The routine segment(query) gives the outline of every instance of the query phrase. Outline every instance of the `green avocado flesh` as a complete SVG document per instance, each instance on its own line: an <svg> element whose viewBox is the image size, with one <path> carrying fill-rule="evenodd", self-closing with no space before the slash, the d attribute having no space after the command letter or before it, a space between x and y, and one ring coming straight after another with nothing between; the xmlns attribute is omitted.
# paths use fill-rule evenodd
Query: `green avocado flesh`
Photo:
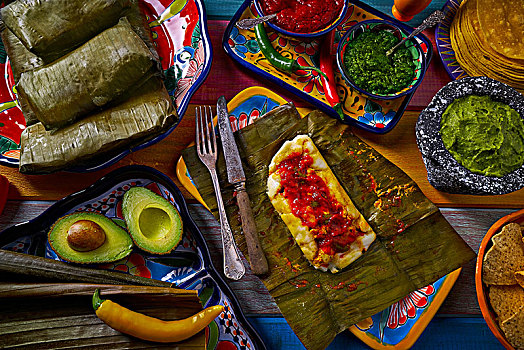
<svg viewBox="0 0 524 350"><path fill-rule="evenodd" d="M490 176L501 177L521 167L524 162L524 124L521 117L516 111L506 104L492 100L490 96L482 96L470 95L455 100L447 107L441 118L440 132L444 145L455 159L463 166L474 173Z"/></svg>
<svg viewBox="0 0 524 350"><path fill-rule="evenodd" d="M151 253L160 254L166 254L173 250L180 242L183 230L182 220L176 208L164 198L143 187L133 187L125 193L123 200L122 210L127 226L129 232L136 245L143 250Z"/></svg>
<svg viewBox="0 0 524 350"><path fill-rule="evenodd" d="M133 243L126 231L116 224L110 219L98 213L86 212L79 212L59 218L52 227L48 234L48 240L52 249L56 252L59 257L70 262L81 263L103 263L117 261L131 254ZM81 220L92 221L102 228L105 234L105 240L102 245L95 249L88 251L79 251L72 248L68 241L68 231L72 225Z"/></svg>

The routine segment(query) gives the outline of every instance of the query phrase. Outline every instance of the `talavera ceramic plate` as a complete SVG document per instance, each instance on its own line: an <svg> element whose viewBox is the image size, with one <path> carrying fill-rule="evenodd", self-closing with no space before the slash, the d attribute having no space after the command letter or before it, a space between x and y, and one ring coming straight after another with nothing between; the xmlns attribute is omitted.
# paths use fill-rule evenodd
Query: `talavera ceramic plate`
<svg viewBox="0 0 524 350"><path fill-rule="evenodd" d="M197 290L204 307L220 304L225 307L225 311L210 324L206 332L208 350L230 349L235 350L262 350L266 349L256 332L245 318L238 302L233 293L213 265L203 236L189 213L183 196L174 183L165 175L152 168L135 165L120 168L110 173L89 187L57 202L33 220L9 228L0 233L0 248L35 255L43 255L47 258L60 260L47 243L47 232L56 220L65 215L81 211L99 212L117 223L122 223L122 200L124 193L132 187L139 186L147 188L171 202L179 211L183 221L184 231L182 240L174 252L167 255L157 256L145 253L135 248L129 256L113 263L97 265L91 267L118 271L143 277L152 278L172 283L180 288Z"/></svg>
<svg viewBox="0 0 524 350"><path fill-rule="evenodd" d="M230 22L224 34L222 44L227 54L243 67L256 74L261 76L286 89L334 118L374 133L383 134L393 129L400 119L413 95L416 89L404 96L389 100L369 98L362 93L350 87L344 80L336 67L335 54L333 54L333 61L337 93L340 99L344 115L342 119L326 100L324 90L318 73L314 71L299 70L294 74L277 70L264 56L260 50L253 30L240 30L235 25L238 20L257 16L256 9L250 0L245 0ZM276 32L268 32L268 36L276 50L286 57L294 59L303 66L319 66L318 59L321 43L320 39L310 40L291 39ZM407 33L411 33L413 29L405 24L357 0L351 0L344 19L335 29L334 41L331 52L335 53L340 38L354 25L364 20L375 19L385 19L393 23ZM432 56L432 45L430 40L422 34L418 34L415 38L426 58L426 65L421 67L421 76L426 71Z"/></svg>
<svg viewBox="0 0 524 350"><path fill-rule="evenodd" d="M95 171L114 163L130 153L157 143L171 133L179 123L187 108L190 98L207 77L211 66L212 50L206 23L206 15L203 0L139 0L140 7L146 15L160 56L165 77L164 83L176 106L179 117L178 122L164 133L146 142L131 149L124 150L115 156L89 168L74 168L69 171L81 172ZM18 167L20 152L20 136L25 127L25 120L19 106L9 61L2 43L0 47L0 70L5 74L0 81L0 164Z"/></svg>
<svg viewBox="0 0 524 350"><path fill-rule="evenodd" d="M379 313L353 326L349 330L365 343L375 349L387 349L398 350L410 348L422 333L437 311L459 276L461 269L458 269L427 286L411 293L398 302ZM284 99L270 90L260 87L250 87L237 94L228 104L229 116L232 130L235 131L250 124L267 112L280 105L286 103ZM185 188L198 200L206 206L193 183L182 158L177 163L177 176ZM303 117L311 110L308 109L297 109Z"/></svg>
<svg viewBox="0 0 524 350"><path fill-rule="evenodd" d="M456 13L463 0L448 0L442 10L445 15L444 20L435 27L435 39L438 52L447 73L454 80L458 79L469 76L462 68L457 61L454 51L451 44L450 33L450 28Z"/></svg>

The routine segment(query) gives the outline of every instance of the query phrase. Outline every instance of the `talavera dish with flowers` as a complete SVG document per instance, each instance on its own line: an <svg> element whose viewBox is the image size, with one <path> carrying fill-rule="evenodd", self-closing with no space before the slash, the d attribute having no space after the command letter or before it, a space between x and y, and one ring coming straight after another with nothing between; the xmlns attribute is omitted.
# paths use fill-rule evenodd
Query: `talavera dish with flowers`
<svg viewBox="0 0 524 350"><path fill-rule="evenodd" d="M460 274L461 269L458 269L427 286L410 293L402 299L381 312L374 315L349 328L352 333L372 348L379 349L389 348L393 350L397 350L410 348L420 336L443 302ZM250 87L237 94L228 104L230 123L234 132L252 123L266 113L286 102L282 97L263 87ZM198 200L205 205L192 180L182 157L177 164L177 177L186 189ZM302 116L306 115L312 110L308 109L297 109Z"/></svg>
<svg viewBox="0 0 524 350"><path fill-rule="evenodd" d="M246 18L253 18L257 16L256 9L250 0L246 0L233 17L224 34L222 44L228 55L245 68L259 75L288 90L334 118L341 118L338 114L329 104L325 97L324 88L321 83L320 75L314 71L304 71L300 70L294 74L278 70L270 64L259 49L253 30L240 30L234 25L240 20ZM397 124L414 93L415 89L404 96L389 100L369 98L346 83L338 70L334 69L335 73L336 89L341 102L344 115L343 123L354 125L371 132L381 134L387 133ZM299 64L305 66L318 66L318 57L322 39L308 40L293 40L274 31L268 31L268 36L276 50L286 57L296 59ZM370 19L385 19L394 23L408 33L413 32L412 28L378 11L367 5L355 0L350 2L344 19L335 30L335 37L331 52L333 52L333 63L336 67L335 55L337 46L340 39L350 28L359 22ZM425 72L432 56L432 45L429 39L420 33L415 38L424 53L426 65L421 68Z"/></svg>
<svg viewBox="0 0 524 350"><path fill-rule="evenodd" d="M119 224L123 223L122 202L124 193L132 187L140 186L145 187L163 197L176 207L182 218L184 230L181 242L173 252L167 255L157 256L143 252L135 248L129 256L113 263L94 265L89 267L117 271L143 277L156 279L172 283L179 288L197 290L203 307L221 304L226 310L210 324L206 331L207 350L227 349L236 350L266 350L264 345L256 332L245 318L239 304L231 290L213 266L204 238L189 213L184 199L180 191L168 177L152 168L141 166L127 166L115 170L82 191L72 194L57 202L33 220L11 227L0 233L0 248L33 255L43 255L47 258L60 260L47 242L47 233L55 221L68 214L85 211L99 213Z"/></svg>
<svg viewBox="0 0 524 350"><path fill-rule="evenodd" d="M205 10L202 0L139 0L140 8L146 15L161 60L165 85L176 106L179 117L178 122L164 133L130 150L124 150L118 154L90 168L74 168L69 171L79 172L94 171L113 164L131 152L147 147L160 141L172 132L179 123L187 108L190 98L206 78L211 66L212 51L207 28ZM4 73L4 79L0 79L0 164L18 167L20 152L20 136L25 127L25 120L18 103L16 87L14 82L9 60L2 45L0 49L0 68Z"/></svg>

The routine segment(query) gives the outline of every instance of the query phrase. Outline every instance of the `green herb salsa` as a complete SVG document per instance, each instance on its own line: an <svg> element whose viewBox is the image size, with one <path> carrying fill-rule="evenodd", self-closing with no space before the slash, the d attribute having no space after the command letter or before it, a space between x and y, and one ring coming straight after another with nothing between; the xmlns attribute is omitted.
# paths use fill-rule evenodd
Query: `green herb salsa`
<svg viewBox="0 0 524 350"><path fill-rule="evenodd" d="M399 42L399 39L392 33L386 30L382 30L377 32L369 31L365 31L349 43L344 55L344 64L351 79L356 85L370 93L382 95L397 92L408 86L414 77L415 73L415 64L413 61L413 56L409 49L403 46L396 49L392 55L386 57L386 52Z"/></svg>
<svg viewBox="0 0 524 350"><path fill-rule="evenodd" d="M472 172L488 176L501 177L521 167L524 162L524 124L520 115L516 111L506 104L492 100L490 96L484 96L469 95L454 100L446 109L442 116L440 126L440 132L444 145L455 159L463 166Z"/></svg>

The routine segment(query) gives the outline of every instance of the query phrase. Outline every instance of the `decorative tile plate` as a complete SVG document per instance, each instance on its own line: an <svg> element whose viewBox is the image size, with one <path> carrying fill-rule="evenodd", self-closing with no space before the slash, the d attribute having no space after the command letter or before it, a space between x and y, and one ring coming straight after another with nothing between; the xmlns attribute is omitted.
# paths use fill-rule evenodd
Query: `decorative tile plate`
<svg viewBox="0 0 524 350"><path fill-rule="evenodd" d="M225 307L225 312L218 316L208 327L206 332L208 349L249 350L266 349L256 332L245 318L238 302L231 290L213 266L204 238L189 213L184 199L178 188L168 177L152 168L135 165L120 168L108 174L86 189L68 196L54 204L43 213L31 221L14 226L0 233L0 242L3 237L18 237L1 248L28 254L41 255L51 259L60 260L47 243L47 233L54 222L62 216L81 211L97 212L113 220L118 224L123 223L122 200L124 193L132 187L138 186L145 187L162 196L173 204L181 214L184 228L183 238L176 250L168 255L157 256L143 252L135 248L129 256L117 262L92 266L94 268L108 269L173 283L180 288L197 290L204 307L220 304ZM27 237L27 232L34 233Z"/></svg>
<svg viewBox="0 0 524 350"><path fill-rule="evenodd" d="M438 52L446 71L451 78L455 80L468 76L460 66L456 59L455 53L451 45L450 32L450 27L454 17L462 1L463 0L448 0L442 10L444 12L445 16L444 20L435 27L435 38Z"/></svg>
<svg viewBox="0 0 524 350"><path fill-rule="evenodd" d="M179 117L178 122L164 133L130 150L125 150L95 166L88 168L75 168L70 170L76 172L94 171L113 164L131 152L150 146L160 141L172 132L181 120L187 108L190 98L207 77L211 66L212 50L207 28L205 8L201 0L139 0L140 7L146 15L161 59L165 77L164 83L176 106ZM4 47L0 41L0 71L4 72L3 79L0 79L0 164L18 167L20 152L20 136L25 127L25 121L17 100L16 90L8 57L6 55Z"/></svg>
<svg viewBox="0 0 524 350"><path fill-rule="evenodd" d="M379 313L353 326L349 330L365 343L375 349L392 349L397 350L410 348L422 333L443 302L460 274L461 268L427 286L411 293L401 300ZM266 112L286 102L283 98L269 90L261 87L250 87L240 92L228 103L228 107L232 129L235 131L252 123ZM185 188L200 202L205 205L193 182L182 158L180 158L177 167L177 177ZM299 109L300 115L304 116L311 110L305 109Z"/></svg>
<svg viewBox="0 0 524 350"><path fill-rule="evenodd" d="M223 41L223 46L229 56L245 68L281 86L335 118L340 118L334 109L330 106L325 98L324 90L318 73L313 71L299 71L295 74L279 71L270 64L261 52L252 30L239 30L234 24L239 20L245 18L252 18L256 16L256 11L250 0L246 0L233 17L224 34ZM364 95L353 89L344 81L339 72L335 68L335 77L338 94L343 105L344 117L342 122L355 125L368 131L381 134L388 132L396 125L414 93L392 100L369 99ZM302 65L313 65L318 67L318 55L320 44L320 39L309 41L296 40L280 35L276 32L268 32L269 37L277 51L287 57L295 59ZM336 29L334 46L349 28L360 21L367 19L388 19L409 33L414 29L356 0L348 8L345 19ZM422 76L426 71L432 56L432 45L429 39L422 34L415 37L426 56L426 65L423 69Z"/></svg>

